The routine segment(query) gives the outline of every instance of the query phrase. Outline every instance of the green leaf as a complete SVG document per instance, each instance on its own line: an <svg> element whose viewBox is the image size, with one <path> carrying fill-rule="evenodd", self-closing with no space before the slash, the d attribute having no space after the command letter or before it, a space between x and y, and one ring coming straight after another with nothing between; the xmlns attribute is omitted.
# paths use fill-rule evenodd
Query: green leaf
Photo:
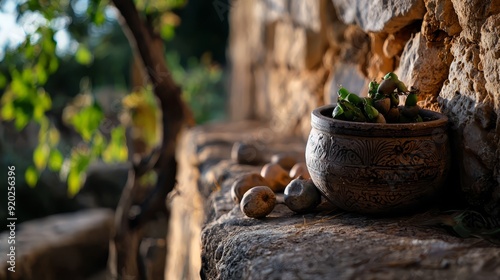
<svg viewBox="0 0 500 280"><path fill-rule="evenodd" d="M56 172L60 170L62 166L64 159L60 151L56 149L52 149L50 153L48 164L49 169Z"/></svg>
<svg viewBox="0 0 500 280"><path fill-rule="evenodd" d="M75 54L75 58L77 62L83 65L87 65L91 64L93 60L93 56L91 52L89 51L87 47L82 44L80 44Z"/></svg>
<svg viewBox="0 0 500 280"><path fill-rule="evenodd" d="M107 163L118 162L122 162L127 160L128 156L128 150L126 145L125 130L123 127L115 127L111 133L111 139L109 144L103 152L102 155L103 160Z"/></svg>
<svg viewBox="0 0 500 280"><path fill-rule="evenodd" d="M30 121L30 117L25 114L21 111L20 110L16 110L15 117L14 116L15 121L14 125L18 131L22 130L29 122Z"/></svg>
<svg viewBox="0 0 500 280"><path fill-rule="evenodd" d="M339 99L339 100L343 100L347 98L347 97L350 93L346 88L342 87L341 86L337 92Z"/></svg>
<svg viewBox="0 0 500 280"><path fill-rule="evenodd" d="M35 58L35 50L33 45L29 44L27 44L24 48L24 54L26 58L27 59L31 60Z"/></svg>
<svg viewBox="0 0 500 280"><path fill-rule="evenodd" d="M1 110L1 116L3 120L9 121L13 119L14 119L15 113L14 107L12 103L13 102L8 102L4 104L3 103Z"/></svg>
<svg viewBox="0 0 500 280"><path fill-rule="evenodd" d="M39 144L35 149L33 153L33 161L35 165L35 166L38 170L42 170L46 167L48 159L50 152L48 145L44 144Z"/></svg>
<svg viewBox="0 0 500 280"><path fill-rule="evenodd" d="M48 132L48 137L49 145L54 146L58 144L60 139L60 134L58 130L56 129L57 128L51 127Z"/></svg>
<svg viewBox="0 0 500 280"><path fill-rule="evenodd" d="M52 106L52 101L49 95L43 89L39 89L37 93L38 93L37 97L38 97L39 106L43 108L45 112L46 111L49 110Z"/></svg>
<svg viewBox="0 0 500 280"><path fill-rule="evenodd" d="M85 171L88 166L90 162L90 155L88 154L88 150L74 149L72 152L71 157L71 161L70 166L71 170L75 170L79 173Z"/></svg>
<svg viewBox="0 0 500 280"><path fill-rule="evenodd" d="M160 34L163 40L169 40L173 38L175 34L175 29L173 25L167 24L165 24L161 27Z"/></svg>
<svg viewBox="0 0 500 280"><path fill-rule="evenodd" d="M96 25L99 26L103 24L105 22L106 18L104 12L104 8L106 7L107 1L91 0L87 8L87 14L92 22Z"/></svg>
<svg viewBox="0 0 500 280"><path fill-rule="evenodd" d="M37 183L39 178L39 174L37 170L32 166L29 166L25 172L25 180L29 187L35 187Z"/></svg>
<svg viewBox="0 0 500 280"><path fill-rule="evenodd" d="M40 64L38 64L35 66L34 73L36 74L37 80L39 84L45 84L46 80L47 82L48 76L47 71L46 71L44 66Z"/></svg>
<svg viewBox="0 0 500 280"><path fill-rule="evenodd" d="M333 113L332 114L333 118L335 119L339 119L343 118L341 116L343 115L344 111L341 105L339 103L334 109Z"/></svg>
<svg viewBox="0 0 500 280"><path fill-rule="evenodd" d="M33 73L32 69L28 68L27 68L22 71L22 78L26 85L27 84L34 84L34 80Z"/></svg>
<svg viewBox="0 0 500 280"><path fill-rule="evenodd" d="M97 132L94 136L92 141L91 150L91 154L95 157L101 157L102 154L105 148L106 142L106 141L102 135L101 133Z"/></svg>
<svg viewBox="0 0 500 280"><path fill-rule="evenodd" d="M38 134L38 142L40 143L44 143L47 141L47 137L50 123L49 119L45 116L44 116L39 120L40 128Z"/></svg>
<svg viewBox="0 0 500 280"><path fill-rule="evenodd" d="M96 12L94 19L94 23L98 26L103 25L101 24L105 23L106 18L104 12L98 12L97 14Z"/></svg>
<svg viewBox="0 0 500 280"><path fill-rule="evenodd" d="M76 170L71 170L69 173L67 180L68 188L68 196L73 197L78 193L81 188L82 184L82 173L81 173Z"/></svg>
<svg viewBox="0 0 500 280"><path fill-rule="evenodd" d="M13 74L13 79L10 85L11 90L20 98L23 98L28 96L30 92L30 90L25 84L21 76L15 77Z"/></svg>
<svg viewBox="0 0 500 280"><path fill-rule="evenodd" d="M57 70L59 65L59 60L58 62L57 56L54 55L50 60L48 70L49 73L53 73Z"/></svg>
<svg viewBox="0 0 500 280"><path fill-rule="evenodd" d="M91 138L93 133L98 129L104 117L101 107L96 103L84 108L77 114L71 119L71 123L74 127L77 132L81 135L84 140L88 142Z"/></svg>

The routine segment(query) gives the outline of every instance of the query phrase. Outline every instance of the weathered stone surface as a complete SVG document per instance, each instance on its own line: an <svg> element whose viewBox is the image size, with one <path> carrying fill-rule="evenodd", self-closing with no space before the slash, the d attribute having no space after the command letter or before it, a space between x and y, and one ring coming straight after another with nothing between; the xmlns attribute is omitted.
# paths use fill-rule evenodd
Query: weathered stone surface
<svg viewBox="0 0 500 280"><path fill-rule="evenodd" d="M291 70L280 68L270 72L269 77L267 92L273 93L269 95L269 108L274 108L268 114L268 119L270 120L272 129L284 135L305 135L309 132L310 112L323 103L322 90L326 76L326 70L320 69L314 72L301 73Z"/></svg>
<svg viewBox="0 0 500 280"><path fill-rule="evenodd" d="M368 62L367 59L370 52L370 37L358 27L353 25L345 26L337 20L332 23L335 27L339 26L339 28L332 28L329 32L330 47L328 51L325 55L323 64L325 68L329 69L330 73L324 87L324 96L325 104L330 104L337 101L337 91L340 85L344 86L352 92L364 95L366 91L364 89L367 84L367 80L365 77L367 69L366 66Z"/></svg>
<svg viewBox="0 0 500 280"><path fill-rule="evenodd" d="M55 215L40 219L17 224L15 243L16 252L16 273L7 272L6 254L8 246L12 246L6 242L8 235L7 231L0 234L0 252L1 250L0 261L2 267L0 271L0 279L32 279L36 280L69 279L82 279L104 268L106 264L110 232L113 216L113 211L106 209L93 209L72 213Z"/></svg>
<svg viewBox="0 0 500 280"><path fill-rule="evenodd" d="M395 66L395 59L387 57L384 52L384 43L388 35L385 33L370 33L371 47L371 55L368 61L367 70L367 74L370 79L374 79L379 80L387 73L394 70Z"/></svg>
<svg viewBox="0 0 500 280"><path fill-rule="evenodd" d="M262 117L256 114L254 108L257 97L255 90L255 84L254 75L252 69L254 64L262 64L265 54L262 42L265 36L264 31L265 22L257 11L255 5L258 1L237 1L232 7L230 15L230 20L232 24L230 25L229 48L229 54L232 62L231 81L229 88L231 93L230 100L229 113L232 119L237 120Z"/></svg>
<svg viewBox="0 0 500 280"><path fill-rule="evenodd" d="M189 141L182 141L179 150L183 152L182 156L178 156L179 162L179 171L178 175L179 187L183 191L172 197L170 210L171 209L167 242L168 246L165 273L165 279L197 279L201 267L199 253L199 241L202 222L203 224L203 211L204 205L199 191L197 187L197 179L200 177L199 170L192 167L198 160L196 150L190 150L198 147L189 146ZM193 137L197 132L193 131L190 135ZM208 156L204 162L210 162Z"/></svg>
<svg viewBox="0 0 500 280"><path fill-rule="evenodd" d="M485 87L487 94L480 104L478 104L475 116L481 125L481 129L488 131L488 138L489 146L495 147L491 152L495 151L494 163L488 162L492 172L496 178L491 191L491 197L486 204L486 208L495 215L500 216L500 149L499 151L500 141L498 135L500 135L500 120L498 116L500 115L500 46L499 41L500 27L500 13L488 18L481 30L480 53L481 62L479 63L478 68L483 70L485 82ZM493 159L488 155L486 159Z"/></svg>
<svg viewBox="0 0 500 280"><path fill-rule="evenodd" d="M485 72L479 69L486 64L490 65L491 61L481 60L479 44L468 42L465 37L460 37L452 42L451 54L455 57L450 67L450 74L440 94L440 103L452 122L458 139L456 139L461 157L461 184L468 201L473 205L484 209L493 215L499 215L500 211L497 197L493 195L498 187L498 179L494 172L495 167L499 161L498 152L497 131L488 120L495 116L491 106L486 106L485 102L491 102L491 97L498 95L498 91L488 93L485 87ZM486 49L487 47L482 52L489 53Z"/></svg>
<svg viewBox="0 0 500 280"><path fill-rule="evenodd" d="M182 138L178 156L179 162L179 182L178 193L172 197L171 212L165 279L198 279L201 267L201 249L200 245L202 225L211 211L218 211L216 202L206 200L210 195L220 189L223 182L228 183L225 178L236 163L230 159L231 148L234 142L243 140L253 142L268 162L274 152L283 152L296 151L298 140L293 137L294 142L289 141L282 143L277 143L277 134L268 126L264 126L262 122L247 122L208 125L190 130ZM238 167L240 173L258 169L258 167L242 165ZM270 150L270 145L273 145L274 149ZM212 168L215 164L220 168ZM242 134L242 127L246 132ZM230 197L226 198L232 201Z"/></svg>
<svg viewBox="0 0 500 280"><path fill-rule="evenodd" d="M347 0L332 0L339 16L346 24L355 24L359 26L366 32L378 32L393 33L414 21L422 19L425 12L424 0L397 0L395 1L381 0L374 1L364 0L351 1Z"/></svg>
<svg viewBox="0 0 500 280"><path fill-rule="evenodd" d="M437 106L436 99L444 82L448 77L448 72L449 66L453 57L449 54L443 51L443 45L436 46L430 45L421 33L417 33L406 45L402 55L399 70L399 77L406 85L415 87L419 89L421 94L420 99L422 107L438 111L439 107Z"/></svg>
<svg viewBox="0 0 500 280"><path fill-rule="evenodd" d="M231 17L234 28L231 33L234 39L235 44L231 46L231 57L234 57L235 66L233 70L231 103L234 119L252 118L270 120L274 123L280 125L282 120L290 117L300 122L288 121L288 130L283 127L275 128L288 134L303 133L303 127L307 122L299 112L308 115L306 111L296 107L314 108L323 102L322 89L328 73L322 68L323 59L328 43L326 32L327 16L322 13L327 6L331 8L331 2L326 0L316 1L287 1L270 0L266 1L249 1L245 3L237 3L233 6ZM272 109L276 104L280 104L279 110Z"/></svg>
<svg viewBox="0 0 500 280"><path fill-rule="evenodd" d="M299 70L310 69L315 67L321 61L326 42L323 36L319 33L308 30L307 29L294 27L293 22L284 20L276 22L274 26L274 37L273 50L274 62L279 65L285 65Z"/></svg>
<svg viewBox="0 0 500 280"><path fill-rule="evenodd" d="M311 69L317 67L323 57L323 53L327 43L324 35L320 32L298 26L291 20L284 19L273 23L274 29L273 36L275 37L269 39L273 41L271 52L274 57L274 63L291 67L300 70Z"/></svg>
<svg viewBox="0 0 500 280"><path fill-rule="evenodd" d="M483 71L485 79L485 87L491 100L487 103L493 103L495 111L497 115L500 113L500 96L499 92L500 84L500 39L498 34L500 34L500 14L496 15L492 16L486 21L481 30L480 53L481 62L478 66L479 70ZM493 123L489 123L489 125L496 125Z"/></svg>
<svg viewBox="0 0 500 280"><path fill-rule="evenodd" d="M319 32L321 27L320 18L321 18L320 14L321 12L320 8L321 2L324 2L326 0L311 1L293 0L289 0L290 14L295 23L308 29L314 32Z"/></svg>
<svg viewBox="0 0 500 280"><path fill-rule="evenodd" d="M338 63L331 73L329 78L325 86L325 103L328 104L336 103L338 98L337 92L340 86L347 88L351 92L356 93L361 96L366 96L367 92L365 88L367 81L364 76L359 73L357 65L353 64L343 63Z"/></svg>
<svg viewBox="0 0 500 280"><path fill-rule="evenodd" d="M425 34L427 41L434 41L433 38L441 36L440 31L444 31L448 36L452 36L457 35L461 32L462 28L459 23L458 18L453 7L452 1L446 0L447 1L433 0L426 0L425 4L427 12L424 18L424 28L423 33Z"/></svg>
<svg viewBox="0 0 500 280"><path fill-rule="evenodd" d="M471 41L477 41L480 36L480 30L487 17L493 14L498 14L500 11L500 5L497 0L465 0L467 1L459 0L450 0L453 4L454 9L458 17L458 20L463 30L462 34L461 36Z"/></svg>
<svg viewBox="0 0 500 280"><path fill-rule="evenodd" d="M204 264L201 276L207 279L416 279L470 279L474 278L493 279L500 275L499 264L500 249L491 245L474 247L474 241L468 240L464 241L448 236L444 232L415 227L410 219L395 219L373 220L349 214L330 215L319 213L301 216L293 214L280 204L269 217L263 220L257 220L244 217L237 207L232 208L206 227L203 237L204 253Z"/></svg>
<svg viewBox="0 0 500 280"><path fill-rule="evenodd" d="M187 204L184 209L192 211L178 212L178 220L199 222L178 229L178 238L169 240L169 244L183 250L170 254L171 259L181 256L175 266L170 266L168 270L177 270L178 274L166 274L187 279L196 279L200 270L202 279L415 279L494 279L500 276L500 247L477 239L462 239L454 237L444 230L423 225L436 218L432 211L408 217L375 218L341 212L324 201L317 212L301 215L295 214L283 205L278 205L267 218L260 220L245 217L230 197L230 186L239 175L250 172L258 172L262 166L238 165L229 159L231 142L249 138L259 143L266 154L285 151L304 152L305 144L303 140L295 138L282 139L266 126L262 126L257 123L239 123L199 127L185 135L182 141L184 149L181 159L181 178L178 195L174 199ZM203 150L214 150L219 148L226 152L226 159L221 158L219 152L213 152L214 158L200 161L199 153ZM201 201L193 198L192 193L197 190L201 193Z"/></svg>

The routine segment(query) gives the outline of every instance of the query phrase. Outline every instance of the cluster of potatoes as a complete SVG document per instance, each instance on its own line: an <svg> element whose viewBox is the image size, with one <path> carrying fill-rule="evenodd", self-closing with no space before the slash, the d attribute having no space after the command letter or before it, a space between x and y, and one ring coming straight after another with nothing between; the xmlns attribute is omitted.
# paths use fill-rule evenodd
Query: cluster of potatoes
<svg viewBox="0 0 500 280"><path fill-rule="evenodd" d="M321 195L311 179L305 163L296 161L294 157L284 154L274 154L269 162L262 167L260 173L247 173L240 176L231 186L231 196L234 202L239 204L241 210L246 216L254 218L263 218L272 212L276 204L283 203L294 212L301 213L307 212L315 208L321 201ZM239 142L233 146L232 155L233 160L243 164L255 164L262 159L260 153L253 145ZM284 192L284 197L283 201L278 201L276 193Z"/></svg>

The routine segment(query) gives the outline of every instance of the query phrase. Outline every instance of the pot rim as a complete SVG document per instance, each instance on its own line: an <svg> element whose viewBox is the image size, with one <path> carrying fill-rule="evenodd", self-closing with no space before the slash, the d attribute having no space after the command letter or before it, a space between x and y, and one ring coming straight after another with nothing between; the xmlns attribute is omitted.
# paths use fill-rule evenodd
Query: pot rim
<svg viewBox="0 0 500 280"><path fill-rule="evenodd" d="M417 123L391 123L387 124L379 123L357 122L347 121L334 119L331 117L335 104L329 104L314 109L311 114L311 125L313 129L317 129L326 132L330 133L350 135L395 137L416 136L430 135L433 134L442 133L447 129L448 123L448 117L441 113L425 109L420 109L419 113L424 116L433 118L434 120Z"/></svg>

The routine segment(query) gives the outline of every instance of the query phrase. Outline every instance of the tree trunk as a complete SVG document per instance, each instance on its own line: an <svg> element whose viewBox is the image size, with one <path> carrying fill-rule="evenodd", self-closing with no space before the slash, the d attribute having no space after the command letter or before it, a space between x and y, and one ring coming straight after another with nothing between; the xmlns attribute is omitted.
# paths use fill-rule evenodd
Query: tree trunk
<svg viewBox="0 0 500 280"><path fill-rule="evenodd" d="M122 16L122 27L128 38L133 50L140 56L149 79L153 87L154 93L158 100L162 115L162 139L157 165L159 171L157 185L146 201L141 204L141 212L131 220L130 209L133 204L132 200L138 186L137 179L155 165L155 154L152 159L136 166L130 171L127 185L123 191L116 213L113 236L110 241L110 255L108 267L114 279L143 279L144 273L140 273L140 268L138 264L138 256L142 225L157 211L166 211L165 200L168 193L174 188L176 181L176 162L175 153L177 138L185 119L186 107L181 98L181 89L174 82L165 62L163 49L157 47L157 43L160 38L154 31L149 22L141 18L132 0L112 0Z"/></svg>

